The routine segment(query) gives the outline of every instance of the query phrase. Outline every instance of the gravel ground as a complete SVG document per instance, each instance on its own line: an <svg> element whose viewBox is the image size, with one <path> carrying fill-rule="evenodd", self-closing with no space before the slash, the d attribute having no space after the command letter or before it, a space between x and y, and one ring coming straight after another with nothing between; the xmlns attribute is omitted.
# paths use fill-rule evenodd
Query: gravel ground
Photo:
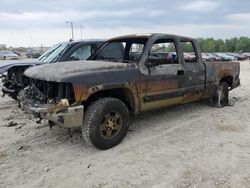
<svg viewBox="0 0 250 188"><path fill-rule="evenodd" d="M0 98L0 187L82 187L106 188L111 187L140 187L144 188L151 187L159 188L166 187L206 187L210 188L239 187L250 187L250 86L250 61L241 62L241 86L230 92L230 100L233 105L222 108L209 107L208 102L204 101L171 107L158 111L147 113L136 117L131 126L128 134L121 144L107 151L101 151L86 145L83 141L80 130L72 130L73 136L69 136L67 130L55 126L51 131L45 123L37 124L33 118L17 108L16 102L7 97Z"/></svg>

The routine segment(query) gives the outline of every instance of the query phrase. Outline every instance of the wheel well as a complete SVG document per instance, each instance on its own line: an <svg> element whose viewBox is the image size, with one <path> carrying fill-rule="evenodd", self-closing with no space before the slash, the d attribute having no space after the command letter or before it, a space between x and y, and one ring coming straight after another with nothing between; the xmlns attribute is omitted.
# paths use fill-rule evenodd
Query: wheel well
<svg viewBox="0 0 250 188"><path fill-rule="evenodd" d="M231 87L233 82L233 77L231 76L225 76L227 77L223 77L220 81L221 82L226 82L227 83L229 87Z"/></svg>
<svg viewBox="0 0 250 188"><path fill-rule="evenodd" d="M132 112L132 115L135 111L135 101L132 93L129 89L125 88L115 88L117 89L112 89L100 91L93 94L84 102L83 101L83 105L87 107L87 109L89 105L100 98L109 97L111 97L116 98L120 100L126 104L131 114Z"/></svg>

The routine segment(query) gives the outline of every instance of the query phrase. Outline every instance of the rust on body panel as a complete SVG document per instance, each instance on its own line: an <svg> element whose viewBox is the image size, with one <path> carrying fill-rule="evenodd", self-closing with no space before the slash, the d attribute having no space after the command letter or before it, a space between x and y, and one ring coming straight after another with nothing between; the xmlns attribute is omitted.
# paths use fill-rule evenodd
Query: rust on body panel
<svg viewBox="0 0 250 188"><path fill-rule="evenodd" d="M142 95L141 98L142 96L141 101L141 105L142 103L140 110L141 112L151 110L157 109L168 106L178 103L181 103L183 99L182 95L181 97L176 97L174 98L172 97L168 99L162 100L158 100L150 102L145 102L145 100L143 98L147 95ZM157 96L157 93L153 93L156 94Z"/></svg>
<svg viewBox="0 0 250 188"><path fill-rule="evenodd" d="M178 86L178 84L176 80L160 80L154 79L156 80L141 80L140 83L142 93L149 93L153 91L158 91L167 90L176 89Z"/></svg>
<svg viewBox="0 0 250 188"><path fill-rule="evenodd" d="M97 93L100 92L110 91L110 90L119 88L122 89L127 89L127 91L130 91L132 95L130 99L128 96L128 100L132 103L133 101L134 105L134 112L137 113L139 112L140 105L138 89L137 87L138 83L131 83L127 82L123 84L113 84L101 85L97 85L92 87L88 87L77 84L73 85L76 102L76 104L80 104L84 101L87 101L92 95Z"/></svg>

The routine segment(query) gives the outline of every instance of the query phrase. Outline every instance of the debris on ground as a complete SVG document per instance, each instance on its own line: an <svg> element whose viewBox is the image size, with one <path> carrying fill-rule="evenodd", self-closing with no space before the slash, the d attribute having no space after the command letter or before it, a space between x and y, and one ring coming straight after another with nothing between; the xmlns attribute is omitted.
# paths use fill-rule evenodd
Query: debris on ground
<svg viewBox="0 0 250 188"><path fill-rule="evenodd" d="M16 122L11 121L5 126L8 127L13 127L18 125L18 123Z"/></svg>

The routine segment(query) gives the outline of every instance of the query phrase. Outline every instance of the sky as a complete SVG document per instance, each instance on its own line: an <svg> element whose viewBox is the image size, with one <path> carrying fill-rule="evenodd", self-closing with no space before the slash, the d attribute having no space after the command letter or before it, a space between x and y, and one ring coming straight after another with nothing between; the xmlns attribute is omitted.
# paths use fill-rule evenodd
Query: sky
<svg viewBox="0 0 250 188"><path fill-rule="evenodd" d="M250 37L250 0L157 0L61 0L0 0L0 44L5 44L8 46L17 47L22 46L26 47L45 46L50 46L56 43L69 40L71 37L71 31L70 24L65 21L72 21L74 28L74 39L90 39L104 39L116 36L137 33L150 33L154 32L163 33L178 34L191 37L211 37L224 39L233 37L244 36ZM83 29L81 34L81 24Z"/></svg>

